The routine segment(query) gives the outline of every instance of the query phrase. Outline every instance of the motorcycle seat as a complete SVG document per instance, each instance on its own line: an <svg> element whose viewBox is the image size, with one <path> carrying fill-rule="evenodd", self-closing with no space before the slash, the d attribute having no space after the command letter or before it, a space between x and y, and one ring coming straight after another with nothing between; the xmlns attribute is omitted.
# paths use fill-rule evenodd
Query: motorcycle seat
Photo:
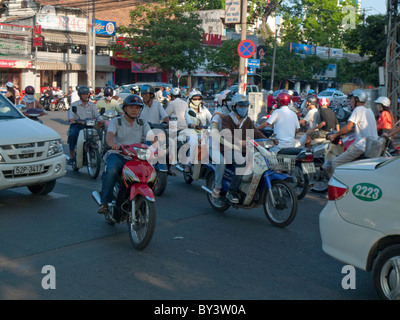
<svg viewBox="0 0 400 320"><path fill-rule="evenodd" d="M290 148L283 148L278 151L277 154L284 155L297 155L305 148L298 147L300 148L292 147Z"/></svg>

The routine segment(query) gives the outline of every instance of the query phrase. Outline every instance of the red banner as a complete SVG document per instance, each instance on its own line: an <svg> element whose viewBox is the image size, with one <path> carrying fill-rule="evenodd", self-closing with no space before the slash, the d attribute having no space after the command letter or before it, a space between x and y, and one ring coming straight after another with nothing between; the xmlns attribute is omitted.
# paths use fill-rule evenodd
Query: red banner
<svg viewBox="0 0 400 320"><path fill-rule="evenodd" d="M27 60L0 60L0 68L32 68L32 62Z"/></svg>

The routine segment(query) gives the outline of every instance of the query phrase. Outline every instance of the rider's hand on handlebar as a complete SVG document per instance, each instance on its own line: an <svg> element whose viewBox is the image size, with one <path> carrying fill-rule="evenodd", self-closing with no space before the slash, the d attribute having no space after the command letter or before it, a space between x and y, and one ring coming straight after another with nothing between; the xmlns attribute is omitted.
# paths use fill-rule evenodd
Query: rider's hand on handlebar
<svg viewBox="0 0 400 320"><path fill-rule="evenodd" d="M110 146L112 150L114 150L118 151L120 149L120 145L116 144L113 144Z"/></svg>

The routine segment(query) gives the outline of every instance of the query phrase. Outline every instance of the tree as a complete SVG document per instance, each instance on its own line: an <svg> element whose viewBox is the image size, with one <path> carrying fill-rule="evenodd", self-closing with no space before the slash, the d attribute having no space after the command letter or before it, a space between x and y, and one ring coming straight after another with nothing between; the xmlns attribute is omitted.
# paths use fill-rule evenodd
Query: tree
<svg viewBox="0 0 400 320"><path fill-rule="evenodd" d="M137 63L142 63L144 68L151 67L158 67L163 70L178 70L185 71L189 74L198 68L203 62L205 58L205 51L202 46L203 32L201 26L201 21L198 15L192 12L185 12L184 6L178 6L176 1L166 1L161 5L140 5L130 12L131 20L129 27L119 27L118 33L126 35L125 43L117 45L114 49Z"/></svg>
<svg viewBox="0 0 400 320"><path fill-rule="evenodd" d="M305 44L310 44L335 48L342 48L343 36L346 31L345 25L346 19L351 13L342 10L343 7L348 6L355 7L355 0L343 0L340 7L337 0L290 0L288 5L281 5L280 12L283 18L282 29L284 35L283 42L293 42ZM354 24L360 23L359 16L354 9Z"/></svg>
<svg viewBox="0 0 400 320"><path fill-rule="evenodd" d="M217 48L210 48L208 55L208 62L207 69L214 72L228 74L232 72L232 70L238 70L239 66L239 56L237 50L240 40L235 40L231 39L224 42L221 47Z"/></svg>

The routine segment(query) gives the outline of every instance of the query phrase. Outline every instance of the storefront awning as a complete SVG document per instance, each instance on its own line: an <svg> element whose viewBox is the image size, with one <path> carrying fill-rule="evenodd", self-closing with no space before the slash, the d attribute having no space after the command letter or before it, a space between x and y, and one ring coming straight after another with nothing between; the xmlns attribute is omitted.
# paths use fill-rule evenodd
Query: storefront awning
<svg viewBox="0 0 400 320"><path fill-rule="evenodd" d="M48 32L43 32L41 34L44 38L44 43L52 43L72 45L86 45L88 41L87 35L81 35L71 34L63 32L56 33ZM107 37L102 37L96 36L95 40L96 42L96 46L107 47L111 46L111 38Z"/></svg>
<svg viewBox="0 0 400 320"><path fill-rule="evenodd" d="M71 63L53 62L36 62L34 63L36 70L52 70L73 71L86 71L86 64ZM113 66L100 65L96 65L96 71L101 72L111 72L115 71L115 67Z"/></svg>

